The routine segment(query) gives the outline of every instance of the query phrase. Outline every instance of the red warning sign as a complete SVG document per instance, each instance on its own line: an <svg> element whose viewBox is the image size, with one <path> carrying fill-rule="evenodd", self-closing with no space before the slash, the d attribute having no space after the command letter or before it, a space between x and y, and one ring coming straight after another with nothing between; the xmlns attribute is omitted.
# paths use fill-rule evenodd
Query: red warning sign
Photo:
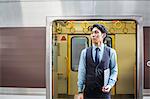
<svg viewBox="0 0 150 99"><path fill-rule="evenodd" d="M58 35L58 37L57 41L61 43L67 42L67 35Z"/></svg>
<svg viewBox="0 0 150 99"><path fill-rule="evenodd" d="M62 36L61 39L61 41L66 41L66 37L64 36Z"/></svg>

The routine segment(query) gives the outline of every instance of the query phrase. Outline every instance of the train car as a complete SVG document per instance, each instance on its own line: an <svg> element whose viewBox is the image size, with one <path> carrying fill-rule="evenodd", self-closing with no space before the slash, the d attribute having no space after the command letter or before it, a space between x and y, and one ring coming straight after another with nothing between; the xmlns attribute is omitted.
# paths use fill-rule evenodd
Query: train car
<svg viewBox="0 0 150 99"><path fill-rule="evenodd" d="M20 99L22 95L29 96L35 96L35 99L39 97L42 99L49 98L59 99L60 98L74 98L77 93L77 81L78 67L79 55L82 49L91 45L90 32L87 27L95 23L103 24L109 31L109 35L106 40L105 44L117 50L119 73L117 83L111 92L113 98L118 97L127 97L134 98L139 96L146 99L150 97L150 80L149 78L150 68L149 56L150 20L149 16L150 12L148 8L150 5L150 1L144 1L136 0L128 1L124 0L120 1L119 0L115 1L107 0L103 1L91 0L43 0L44 1L36 0L0 0L0 98L12 98L17 99L16 95L20 96L18 99ZM141 26L143 29L138 30ZM32 97L27 99L34 99Z"/></svg>

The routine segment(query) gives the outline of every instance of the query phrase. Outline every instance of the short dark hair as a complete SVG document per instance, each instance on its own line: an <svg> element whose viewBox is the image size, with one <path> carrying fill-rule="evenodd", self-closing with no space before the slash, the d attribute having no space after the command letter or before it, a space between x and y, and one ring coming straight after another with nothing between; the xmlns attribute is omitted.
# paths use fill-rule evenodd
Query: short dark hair
<svg viewBox="0 0 150 99"><path fill-rule="evenodd" d="M106 33L107 36L108 32L106 28L104 28L106 27L100 24L94 24L91 28L91 32L93 28L96 27L103 33Z"/></svg>

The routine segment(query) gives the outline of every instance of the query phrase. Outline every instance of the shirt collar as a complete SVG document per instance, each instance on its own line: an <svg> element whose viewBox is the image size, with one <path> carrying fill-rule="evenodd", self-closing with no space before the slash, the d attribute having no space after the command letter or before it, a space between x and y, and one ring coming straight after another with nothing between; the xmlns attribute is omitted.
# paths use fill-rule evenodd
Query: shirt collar
<svg viewBox="0 0 150 99"><path fill-rule="evenodd" d="M93 44L92 46L94 50L97 48L99 48L101 51L104 47L104 43L102 43L101 46L98 47Z"/></svg>

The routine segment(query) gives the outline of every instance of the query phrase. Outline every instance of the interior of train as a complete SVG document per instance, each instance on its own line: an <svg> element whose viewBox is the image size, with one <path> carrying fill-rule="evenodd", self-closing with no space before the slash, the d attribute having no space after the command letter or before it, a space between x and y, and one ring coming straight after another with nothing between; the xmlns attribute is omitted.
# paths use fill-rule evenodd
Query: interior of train
<svg viewBox="0 0 150 99"><path fill-rule="evenodd" d="M115 49L117 53L117 58L119 74L118 75L117 82L111 91L112 99L123 99L127 98L134 99L136 96L136 47L136 42L137 24L135 20L128 19L124 20L120 19L110 20L112 19L104 20L86 20L80 19L82 20L57 20L53 21L52 26L52 80L52 95L54 99L56 98L61 99L61 98L66 99L75 97L74 98L76 99L77 95L77 83L78 69L79 61L81 50L92 45L90 37L91 32L89 29L89 27L96 23L101 24L105 26L109 32L108 37L107 37L105 42L104 42L106 45Z"/></svg>

